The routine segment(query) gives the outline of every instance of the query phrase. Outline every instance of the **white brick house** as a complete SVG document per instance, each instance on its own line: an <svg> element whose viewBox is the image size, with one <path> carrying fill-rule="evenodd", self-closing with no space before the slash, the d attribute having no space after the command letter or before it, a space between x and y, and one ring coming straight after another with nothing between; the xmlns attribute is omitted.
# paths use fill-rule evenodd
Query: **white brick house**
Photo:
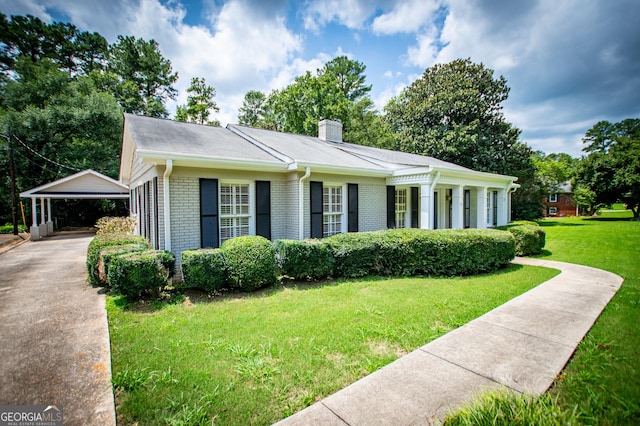
<svg viewBox="0 0 640 426"><path fill-rule="evenodd" d="M226 239L241 235L262 235L270 239L322 237L341 232L371 231L394 227L447 228L481 228L505 225L510 219L510 195L518 186L515 177L479 172L429 157L351 144L342 142L342 124L324 119L320 124L318 138L233 125L221 128L125 114L120 172L120 181L130 188L131 214L138 217L138 232L148 238L155 247L172 251L178 257L186 249L218 246Z"/></svg>

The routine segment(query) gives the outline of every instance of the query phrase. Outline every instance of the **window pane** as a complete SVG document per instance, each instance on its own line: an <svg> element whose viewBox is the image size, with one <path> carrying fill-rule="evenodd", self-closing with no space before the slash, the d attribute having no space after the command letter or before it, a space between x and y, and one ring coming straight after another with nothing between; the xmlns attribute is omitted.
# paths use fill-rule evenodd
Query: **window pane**
<svg viewBox="0 0 640 426"><path fill-rule="evenodd" d="M402 228L406 227L407 197L407 189L397 189L395 192L395 228Z"/></svg>
<svg viewBox="0 0 640 426"><path fill-rule="evenodd" d="M220 231L221 243L225 240L239 236L249 235L250 211L250 207L249 184L225 184L220 186Z"/></svg>

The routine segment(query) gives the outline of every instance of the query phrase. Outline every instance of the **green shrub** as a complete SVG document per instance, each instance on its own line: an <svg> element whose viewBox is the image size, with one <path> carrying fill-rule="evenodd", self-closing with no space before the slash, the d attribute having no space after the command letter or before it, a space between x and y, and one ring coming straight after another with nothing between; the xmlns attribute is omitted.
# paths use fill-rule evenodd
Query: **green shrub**
<svg viewBox="0 0 640 426"><path fill-rule="evenodd" d="M136 225L136 218L129 216L125 217L103 217L99 219L96 223L95 227L98 228L97 233L98 235L103 234L122 233L131 234L134 232Z"/></svg>
<svg viewBox="0 0 640 426"><path fill-rule="evenodd" d="M108 280L108 271L110 264L114 257L127 253L144 251L149 249L148 244L138 243L132 243L134 244L129 244L109 246L104 248L100 251L97 269L99 278L102 283L109 285Z"/></svg>
<svg viewBox="0 0 640 426"><path fill-rule="evenodd" d="M354 278L370 275L395 275L386 270L391 242L387 231L375 231L373 232L364 232L337 234L327 238L326 241L332 251L335 262L334 269L335 276Z"/></svg>
<svg viewBox="0 0 640 426"><path fill-rule="evenodd" d="M274 248L270 241L263 237L259 236L242 236L227 240L222 244L221 249L227 262L229 282L231 288L246 291L250 291L276 283L275 272L275 253Z"/></svg>
<svg viewBox="0 0 640 426"><path fill-rule="evenodd" d="M130 298L139 298L144 295L148 295L157 296L160 292L169 282L175 267L175 257L172 253L161 250L147 250L147 251L128 253L122 254L113 258L110 263L108 274L108 280L113 291L124 295Z"/></svg>
<svg viewBox="0 0 640 426"><path fill-rule="evenodd" d="M327 238L328 243L332 249L335 260L335 276L358 277L368 275L412 276L420 274L442 276L467 275L490 271L506 266L515 256L515 241L511 234L503 231L470 229L466 230L452 230L395 229L383 231L341 234Z"/></svg>
<svg viewBox="0 0 640 426"><path fill-rule="evenodd" d="M11 223L7 223L3 226L0 226L0 234L13 234L13 224ZM21 233L27 232L28 227L24 226L26 225L18 224L18 232Z"/></svg>
<svg viewBox="0 0 640 426"><path fill-rule="evenodd" d="M540 226L538 222L527 220L515 220L517 221L513 221L508 224L507 227L511 226L526 225L536 226Z"/></svg>
<svg viewBox="0 0 640 426"><path fill-rule="evenodd" d="M181 255L182 288L195 288L210 292L225 287L227 283L227 267L224 252L220 249L199 249L195 250L184 250Z"/></svg>
<svg viewBox="0 0 640 426"><path fill-rule="evenodd" d="M276 264L282 274L297 280L325 278L333 274L334 260L331 248L322 240L314 239L310 239L302 241L296 240L281 239L274 242Z"/></svg>
<svg viewBox="0 0 640 426"><path fill-rule="evenodd" d="M96 235L89 244L87 251L86 265L87 269L89 282L94 285L107 285L107 283L101 280L99 274L99 269L100 253L105 247L132 244L141 244L146 246L146 248L151 248L149 242L141 236L122 233L115 233L111 234L106 234Z"/></svg>
<svg viewBox="0 0 640 426"><path fill-rule="evenodd" d="M546 232L541 226L521 225L517 225L515 226L508 226L507 229L515 238L516 244L516 255L521 256L527 256L541 253L546 243Z"/></svg>

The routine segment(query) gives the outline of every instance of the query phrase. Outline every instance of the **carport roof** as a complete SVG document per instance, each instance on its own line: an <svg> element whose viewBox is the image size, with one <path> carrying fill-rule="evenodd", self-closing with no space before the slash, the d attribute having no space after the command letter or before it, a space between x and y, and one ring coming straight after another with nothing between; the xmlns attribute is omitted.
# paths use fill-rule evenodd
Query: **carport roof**
<svg viewBox="0 0 640 426"><path fill-rule="evenodd" d="M55 181L20 193L20 197L29 198L75 199L106 199L129 198L129 191L128 187L109 177L90 169L88 169Z"/></svg>

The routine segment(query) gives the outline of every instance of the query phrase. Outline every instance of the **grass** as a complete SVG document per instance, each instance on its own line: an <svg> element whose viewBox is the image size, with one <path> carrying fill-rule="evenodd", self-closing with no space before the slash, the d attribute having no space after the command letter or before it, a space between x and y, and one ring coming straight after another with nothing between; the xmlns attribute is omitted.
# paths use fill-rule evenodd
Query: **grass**
<svg viewBox="0 0 640 426"><path fill-rule="evenodd" d="M547 233L547 246L543 258L592 266L613 272L624 278L624 283L578 348L573 358L555 384L552 390L561 405L568 408L576 406L584 423L605 425L640 424L640 222L624 220L608 221L597 218L569 218L560 220L547 220L541 222Z"/></svg>
<svg viewBox="0 0 640 426"><path fill-rule="evenodd" d="M640 425L640 335L638 326L640 319L640 223L627 220L618 220L604 212L596 218L570 218L542 221L541 225L545 228L547 245L544 253L536 257L591 266L617 273L625 279L623 285L602 313L548 393L539 399L489 394L453 415L446 424L450 425L467 424L522 424L541 425L545 424Z"/></svg>
<svg viewBox="0 0 640 426"><path fill-rule="evenodd" d="M555 270L514 265L496 273L473 277L444 279L426 278L381 279L375 278L273 288L255 296L238 295L212 299L187 297L172 304L128 306L121 298L109 297L107 303L112 349L113 380L116 391L118 424L270 424L294 413L455 328L473 319L555 275Z"/></svg>

